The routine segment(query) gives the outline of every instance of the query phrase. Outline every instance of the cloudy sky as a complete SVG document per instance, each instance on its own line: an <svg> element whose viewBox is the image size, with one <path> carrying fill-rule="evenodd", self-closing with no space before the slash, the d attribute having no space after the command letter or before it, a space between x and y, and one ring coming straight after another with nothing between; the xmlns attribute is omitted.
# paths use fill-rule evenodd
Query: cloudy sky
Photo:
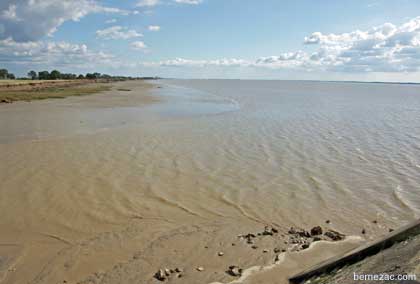
<svg viewBox="0 0 420 284"><path fill-rule="evenodd" d="M149 76L153 75L183 78L306 79L320 80L420 81L420 1L416 0L258 0L39 0L0 0L0 66L22 76L32 69L39 71L57 69L67 72L82 73L97 71L117 75Z"/></svg>

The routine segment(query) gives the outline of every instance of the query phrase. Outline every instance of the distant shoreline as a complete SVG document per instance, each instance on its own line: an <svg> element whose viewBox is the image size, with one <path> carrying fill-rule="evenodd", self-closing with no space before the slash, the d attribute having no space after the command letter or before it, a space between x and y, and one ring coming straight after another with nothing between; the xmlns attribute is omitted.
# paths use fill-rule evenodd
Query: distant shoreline
<svg viewBox="0 0 420 284"><path fill-rule="evenodd" d="M10 80L0 81L0 104L5 104L20 101L28 101L48 99L59 98L64 98L72 96L84 96L99 93L110 90L112 86L112 84L123 80L107 79L96 79L92 80L88 79L82 80ZM137 80L147 80L142 78Z"/></svg>

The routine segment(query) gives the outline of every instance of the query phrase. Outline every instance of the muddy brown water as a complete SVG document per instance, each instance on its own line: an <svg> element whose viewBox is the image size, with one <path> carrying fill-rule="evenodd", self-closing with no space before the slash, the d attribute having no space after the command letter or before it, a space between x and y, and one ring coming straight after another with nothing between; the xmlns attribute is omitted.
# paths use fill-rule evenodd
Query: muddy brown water
<svg viewBox="0 0 420 284"><path fill-rule="evenodd" d="M170 278L171 283L284 283L287 276L329 256L348 250L418 217L420 210L420 86L407 85L281 81L187 80L164 80L148 84L138 81L117 83L112 91L91 96L0 105L0 283L157 283L153 277L157 269L181 267L185 270L183 278ZM291 225L307 228L318 224L338 230L350 236L345 242L332 243L321 242L302 252L283 254L281 262L273 267L274 247L285 247L283 235ZM237 235L260 232L267 224L280 229L278 238L260 238L257 250L238 240ZM229 265L238 265L248 270L240 280L225 273ZM205 268L201 273L195 269L199 266ZM367 235L361 235L362 227L366 229Z"/></svg>

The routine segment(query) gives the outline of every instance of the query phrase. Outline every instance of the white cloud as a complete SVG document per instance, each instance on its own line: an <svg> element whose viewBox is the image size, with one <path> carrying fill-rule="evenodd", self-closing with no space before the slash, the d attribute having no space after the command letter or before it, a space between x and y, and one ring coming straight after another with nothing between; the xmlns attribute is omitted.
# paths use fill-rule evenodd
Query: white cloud
<svg viewBox="0 0 420 284"><path fill-rule="evenodd" d="M113 18L114 19L110 19L105 22L105 23L109 24L118 22L117 21L117 20Z"/></svg>
<svg viewBox="0 0 420 284"><path fill-rule="evenodd" d="M8 63L12 62L18 65L22 65L26 68L29 66L40 66L40 68L67 66L76 67L84 66L88 67L94 64L101 64L112 63L115 59L112 55L91 50L84 44L73 44L65 42L43 42L41 41L17 42L8 37L8 39L0 40L0 63Z"/></svg>
<svg viewBox="0 0 420 284"><path fill-rule="evenodd" d="M129 45L133 48L139 50L145 50L147 47L143 41L137 41L133 42Z"/></svg>
<svg viewBox="0 0 420 284"><path fill-rule="evenodd" d="M137 4L136 6L141 7L150 7L155 6L161 3L160 2L159 0L140 0Z"/></svg>
<svg viewBox="0 0 420 284"><path fill-rule="evenodd" d="M114 40L119 39L129 39L133 38L142 37L143 35L134 30L119 26L114 26L101 30L96 31L97 38L101 38L109 40L112 39Z"/></svg>
<svg viewBox="0 0 420 284"><path fill-rule="evenodd" d="M2 0L0 3L0 11L2 11L0 15L0 39L4 39L11 38L16 41L30 41L37 40L47 35L52 35L65 21L77 21L89 14L94 13L116 13L127 14L128 12L116 8L106 7L93 0Z"/></svg>
<svg viewBox="0 0 420 284"><path fill-rule="evenodd" d="M226 59L204 60L195 60L180 58L176 58L176 59L157 62L143 62L142 65L150 67L202 67L213 66L218 67L216 66L223 67L242 67L249 66L253 63L243 60L239 59Z"/></svg>
<svg viewBox="0 0 420 284"><path fill-rule="evenodd" d="M202 3L202 0L173 0L177 3L185 4L196 5Z"/></svg>
<svg viewBox="0 0 420 284"><path fill-rule="evenodd" d="M364 31L358 30L347 33L335 34L324 34L316 31L304 39L305 44L318 46L314 52L297 51L259 58L255 60L231 59L201 60L193 60L182 58L157 62L148 62L143 64L150 66L175 67L201 67L212 66L235 67L246 67L310 71L322 71L343 72L364 73L375 72L379 73L420 72L420 16L398 26L388 23Z"/></svg>
<svg viewBox="0 0 420 284"><path fill-rule="evenodd" d="M149 27L148 25L148 30L151 31L158 31L162 28L160 26L154 25L150 25Z"/></svg>

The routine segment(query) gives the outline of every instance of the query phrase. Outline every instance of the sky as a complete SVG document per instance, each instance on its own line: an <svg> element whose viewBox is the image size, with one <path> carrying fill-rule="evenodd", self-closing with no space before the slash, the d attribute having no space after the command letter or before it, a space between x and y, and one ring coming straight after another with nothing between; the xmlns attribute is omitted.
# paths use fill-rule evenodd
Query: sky
<svg viewBox="0 0 420 284"><path fill-rule="evenodd" d="M0 0L0 68L5 68L19 76L25 76L29 70L39 71L57 69L63 72L80 73L97 72L115 75L142 76L156 76L178 78L278 79L289 80L343 80L420 82L420 0L258 0L35 0Z"/></svg>

